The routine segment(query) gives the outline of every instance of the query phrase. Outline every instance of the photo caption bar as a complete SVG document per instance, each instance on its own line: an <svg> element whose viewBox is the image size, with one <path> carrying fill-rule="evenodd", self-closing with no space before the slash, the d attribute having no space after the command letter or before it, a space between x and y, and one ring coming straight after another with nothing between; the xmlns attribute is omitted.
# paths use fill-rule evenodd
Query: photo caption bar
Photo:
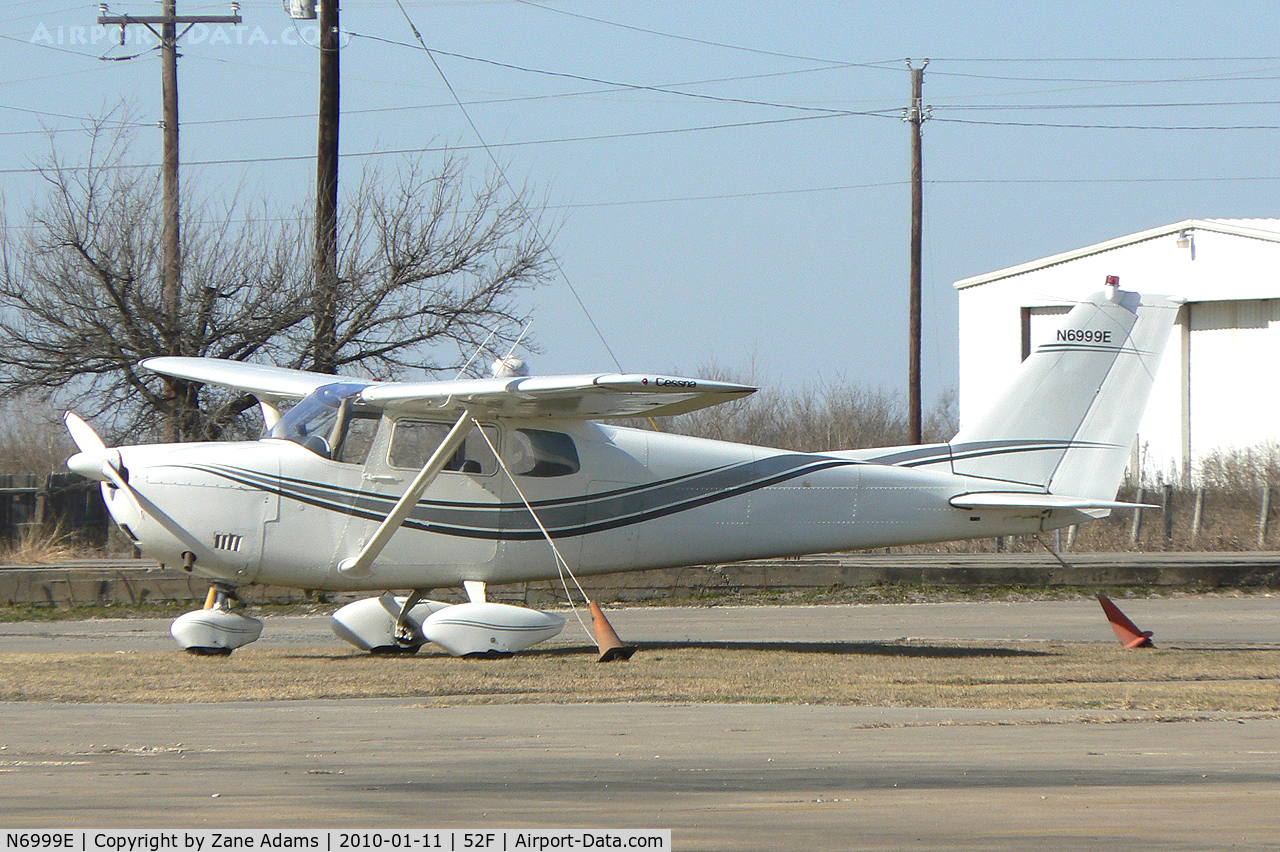
<svg viewBox="0 0 1280 852"><path fill-rule="evenodd" d="M671 850L671 829L573 829L422 829L326 830L176 829L133 831L101 829L39 830L4 830L2 852L21 850L53 850L57 852L164 852L169 849L190 852L242 849L267 850L287 849L338 852L349 850L418 850L450 852L457 850L487 850L491 852L616 849Z"/></svg>

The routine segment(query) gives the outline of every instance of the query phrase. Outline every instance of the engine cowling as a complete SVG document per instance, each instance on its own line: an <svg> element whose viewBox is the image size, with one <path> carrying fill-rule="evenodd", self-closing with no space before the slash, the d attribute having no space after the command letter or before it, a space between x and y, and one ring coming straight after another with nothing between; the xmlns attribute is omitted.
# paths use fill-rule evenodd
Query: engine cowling
<svg viewBox="0 0 1280 852"><path fill-rule="evenodd" d="M406 614L406 622L413 632L413 640L407 644L398 642L395 635L396 622L407 597L385 594L377 598L366 598L344 606L331 615L330 627L336 635L360 649L376 653L385 653L401 651L416 651L426 640L423 636L423 623L432 613L450 606L446 603L428 600L419 602Z"/></svg>
<svg viewBox="0 0 1280 852"><path fill-rule="evenodd" d="M511 605L485 602L454 605L434 612L422 622L422 630L426 639L439 645L454 656L506 656L528 648L560 633L566 620L558 615Z"/></svg>

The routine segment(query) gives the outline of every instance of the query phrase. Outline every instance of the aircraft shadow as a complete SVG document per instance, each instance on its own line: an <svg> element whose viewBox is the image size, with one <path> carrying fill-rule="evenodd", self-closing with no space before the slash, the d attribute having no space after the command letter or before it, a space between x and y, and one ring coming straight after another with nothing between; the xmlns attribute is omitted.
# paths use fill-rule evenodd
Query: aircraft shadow
<svg viewBox="0 0 1280 852"><path fill-rule="evenodd" d="M989 658L1012 657L1050 657L1059 655L1053 651L999 647L913 644L909 645L890 642L797 642L775 641L668 641L664 642L632 642L641 653L654 651L698 649L716 650L765 651L829 655L851 655L926 658ZM592 645L576 645L541 649L533 648L521 653L528 655L553 656L566 656L598 653Z"/></svg>
<svg viewBox="0 0 1280 852"><path fill-rule="evenodd" d="M1053 657L1059 655L1056 651L984 646L962 646L915 644L909 645L890 642L796 642L774 641L666 641L666 642L634 642L640 653L697 649L737 651L767 651L836 656L873 656L940 659ZM596 655L598 651L594 645L582 644L528 649L516 656L545 658ZM337 656L296 652L286 656L298 659L323 659L337 661L357 661L369 658L367 653L353 650L350 654ZM442 651L425 649L418 655L388 655L381 658L388 660L410 660L449 655Z"/></svg>

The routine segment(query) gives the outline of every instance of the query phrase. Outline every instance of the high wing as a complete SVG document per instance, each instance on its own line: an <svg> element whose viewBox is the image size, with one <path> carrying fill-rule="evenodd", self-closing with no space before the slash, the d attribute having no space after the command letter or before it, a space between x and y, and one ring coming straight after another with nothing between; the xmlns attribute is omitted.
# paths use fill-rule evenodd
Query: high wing
<svg viewBox="0 0 1280 852"><path fill-rule="evenodd" d="M589 374L570 376L512 377L445 381L369 383L358 399L371 405L413 412L458 412L467 408L499 416L600 419L681 414L741 398L756 392L755 387L725 382L652 374ZM268 401L302 398L321 387L338 382L365 380L227 360L189 357L160 357L144 360L141 366L164 375L238 389Z"/></svg>
<svg viewBox="0 0 1280 852"><path fill-rule="evenodd" d="M343 377L232 360L196 357L166 356L146 359L140 365L156 373L192 381L216 385L242 391L267 400L302 399L321 387L343 381Z"/></svg>
<svg viewBox="0 0 1280 852"><path fill-rule="evenodd" d="M734 400L754 393L757 388L731 383L648 374L589 374L572 376L543 376L375 385L364 390L360 396L362 401L391 408L415 411L457 410L463 408L478 408L500 416L599 419L680 414Z"/></svg>

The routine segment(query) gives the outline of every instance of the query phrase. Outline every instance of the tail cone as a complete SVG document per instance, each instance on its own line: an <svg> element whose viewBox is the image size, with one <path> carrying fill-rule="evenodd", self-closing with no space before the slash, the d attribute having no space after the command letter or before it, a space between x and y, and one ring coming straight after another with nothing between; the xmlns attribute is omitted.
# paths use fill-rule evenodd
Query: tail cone
<svg viewBox="0 0 1280 852"><path fill-rule="evenodd" d="M590 607L594 631L598 648L600 652L599 662L608 662L616 660L628 660L637 650L636 646L624 644L610 624L598 604L594 601L590 601Z"/></svg>
<svg viewBox="0 0 1280 852"><path fill-rule="evenodd" d="M1121 644L1127 648L1154 647L1151 641L1152 631L1142 631L1106 596L1098 593L1097 597Z"/></svg>

